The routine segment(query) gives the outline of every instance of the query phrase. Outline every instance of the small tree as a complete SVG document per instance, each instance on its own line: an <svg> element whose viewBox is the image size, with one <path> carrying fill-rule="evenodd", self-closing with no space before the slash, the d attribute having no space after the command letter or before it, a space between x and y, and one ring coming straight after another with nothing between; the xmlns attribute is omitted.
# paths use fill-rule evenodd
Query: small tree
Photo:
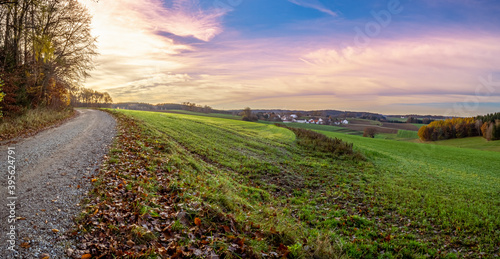
<svg viewBox="0 0 500 259"><path fill-rule="evenodd" d="M368 127L364 129L364 132L363 137L369 137L374 138L377 133L377 130L375 128L371 127Z"/></svg>
<svg viewBox="0 0 500 259"><path fill-rule="evenodd" d="M482 135L485 139L487 139L487 135L489 126L489 123L488 122L484 122L481 127L481 131Z"/></svg>
<svg viewBox="0 0 500 259"><path fill-rule="evenodd" d="M257 116L253 114L250 107L246 107L242 112L242 114L241 112L242 120L247 121L256 121L258 120Z"/></svg>

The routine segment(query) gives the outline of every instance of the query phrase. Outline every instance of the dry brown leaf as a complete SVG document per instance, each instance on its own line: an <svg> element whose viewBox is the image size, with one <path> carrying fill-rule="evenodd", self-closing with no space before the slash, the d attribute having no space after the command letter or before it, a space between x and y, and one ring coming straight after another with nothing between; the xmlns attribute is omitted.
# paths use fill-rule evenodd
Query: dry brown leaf
<svg viewBox="0 0 500 259"><path fill-rule="evenodd" d="M81 259L89 259L93 256L90 254L86 254L82 255Z"/></svg>
<svg viewBox="0 0 500 259"><path fill-rule="evenodd" d="M28 248L32 245L28 244L30 243L24 242L20 244L20 247L24 248Z"/></svg>
<svg viewBox="0 0 500 259"><path fill-rule="evenodd" d="M194 221L195 225L199 227L200 225L201 227L201 219L197 218L195 218Z"/></svg>

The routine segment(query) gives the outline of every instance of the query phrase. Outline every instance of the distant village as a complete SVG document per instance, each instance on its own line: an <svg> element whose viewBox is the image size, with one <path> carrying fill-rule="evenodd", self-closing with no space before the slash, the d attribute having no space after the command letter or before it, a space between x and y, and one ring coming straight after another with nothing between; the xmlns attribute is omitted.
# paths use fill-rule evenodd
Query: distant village
<svg viewBox="0 0 500 259"><path fill-rule="evenodd" d="M273 112L258 112L256 115L258 119L262 120L273 121L280 121L284 123L302 123L307 124L330 125L345 125L350 124L348 120L344 118L335 118L332 116L321 116L308 114L304 116L300 114L281 114Z"/></svg>

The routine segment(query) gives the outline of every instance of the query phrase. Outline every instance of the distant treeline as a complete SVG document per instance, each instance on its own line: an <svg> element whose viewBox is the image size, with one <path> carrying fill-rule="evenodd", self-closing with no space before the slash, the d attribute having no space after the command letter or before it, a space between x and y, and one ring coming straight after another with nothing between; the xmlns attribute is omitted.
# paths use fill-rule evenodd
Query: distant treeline
<svg viewBox="0 0 500 259"><path fill-rule="evenodd" d="M467 137L482 136L488 140L500 140L500 113L493 114L489 114L485 116L479 116L475 118L455 118L431 122L429 125L421 127L418 132L420 139L427 141L433 141Z"/></svg>
<svg viewBox="0 0 500 259"><path fill-rule="evenodd" d="M392 120L388 119L382 120L382 122L395 123L404 123L421 124L428 124L434 121L434 119L430 118L422 118L420 119L417 117L410 116L406 121L398 120Z"/></svg>
<svg viewBox="0 0 500 259"><path fill-rule="evenodd" d="M113 100L110 95L106 92L100 92L90 89L82 87L79 87L74 89L71 93L71 105L74 107L93 107L108 108L112 107Z"/></svg>
<svg viewBox="0 0 500 259"><path fill-rule="evenodd" d="M477 120L480 120L484 122L495 122L496 120L500 120L500 112L496 113L488 114L487 115L481 116L476 117Z"/></svg>
<svg viewBox="0 0 500 259"><path fill-rule="evenodd" d="M113 104L112 107L118 109L139 110L152 111L173 110L183 110L195 112L206 113L212 113L231 114L235 113L230 111L217 110L207 105L199 105L195 103L185 102L181 104L164 103L160 104L153 105L155 104L143 103L121 103Z"/></svg>

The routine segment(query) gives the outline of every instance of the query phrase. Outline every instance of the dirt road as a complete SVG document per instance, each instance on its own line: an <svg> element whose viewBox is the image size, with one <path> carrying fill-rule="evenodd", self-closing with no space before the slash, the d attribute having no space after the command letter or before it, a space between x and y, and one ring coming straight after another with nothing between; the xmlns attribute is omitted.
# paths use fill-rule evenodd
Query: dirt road
<svg viewBox="0 0 500 259"><path fill-rule="evenodd" d="M66 238L65 234L73 225L73 218L81 212L79 203L90 188L92 177L98 168L115 134L115 120L105 112L93 110L79 110L77 116L57 128L50 129L14 144L0 146L0 167L2 173L0 177L0 201L2 205L0 211L0 258L11 258L15 255L9 248L15 240L14 250L19 253L18 258L41 258L47 255L51 258L66 258L65 251L73 245ZM15 174L9 168L9 159L15 167ZM15 176L15 181L8 182L9 177ZM9 146L12 156L8 158Z"/></svg>

